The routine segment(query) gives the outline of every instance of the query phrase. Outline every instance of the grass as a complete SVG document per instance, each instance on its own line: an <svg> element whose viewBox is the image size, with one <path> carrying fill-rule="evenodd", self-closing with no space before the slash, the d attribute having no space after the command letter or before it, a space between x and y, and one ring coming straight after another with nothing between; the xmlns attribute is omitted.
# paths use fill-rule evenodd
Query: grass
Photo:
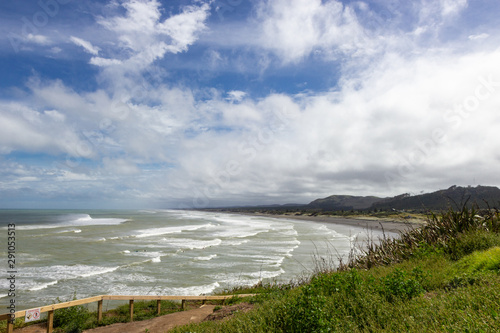
<svg viewBox="0 0 500 333"><path fill-rule="evenodd" d="M385 239L378 243L371 241L361 255L353 255L346 261L335 267L327 266L333 261L317 256L319 271L303 284L259 285L244 292L261 292L253 301L257 305L255 309L245 314L237 314L230 320L189 325L177 328L173 332L426 332L500 332L500 214L496 211L477 212L465 208L459 211L451 211L438 215L431 215L427 226L404 233L399 239Z"/></svg>

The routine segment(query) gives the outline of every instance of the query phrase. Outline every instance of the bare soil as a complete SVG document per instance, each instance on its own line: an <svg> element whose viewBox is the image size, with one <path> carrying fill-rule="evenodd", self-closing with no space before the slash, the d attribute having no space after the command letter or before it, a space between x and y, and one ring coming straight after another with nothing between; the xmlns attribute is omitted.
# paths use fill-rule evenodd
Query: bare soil
<svg viewBox="0 0 500 333"><path fill-rule="evenodd" d="M245 303L242 303L231 306L224 307L214 312L206 317L203 321L213 321L226 319L230 317L234 314L240 312L241 312L245 313L249 311L254 307L252 304Z"/></svg>
<svg viewBox="0 0 500 333"><path fill-rule="evenodd" d="M224 307L214 312L215 305L203 305L198 308L166 315L147 320L128 323L118 323L84 331L84 333L145 333L147 328L149 333L163 333L168 331L175 327L191 323L198 323L207 320L222 320L231 316L237 312L246 312L253 308L253 305L244 303ZM15 333L46 333L46 324L38 324L14 330Z"/></svg>

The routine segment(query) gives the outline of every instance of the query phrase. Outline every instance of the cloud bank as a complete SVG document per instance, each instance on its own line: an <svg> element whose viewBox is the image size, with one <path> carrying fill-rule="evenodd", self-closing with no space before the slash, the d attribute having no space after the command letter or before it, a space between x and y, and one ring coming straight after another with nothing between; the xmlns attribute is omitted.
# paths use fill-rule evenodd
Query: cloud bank
<svg viewBox="0 0 500 333"><path fill-rule="evenodd" d="M132 0L108 4L92 15L93 21L81 35L68 31L66 40L79 47L79 54L71 54L67 43L58 43L62 56L83 59L95 73L95 88L82 90L62 79L31 73L20 98L13 96L0 100L0 160L1 197L10 198L11 205L44 205L62 201L65 206L79 205L125 207L136 206L198 208L221 205L304 202L332 194L386 195L434 190L456 184L479 184L498 185L495 166L499 163L499 135L495 125L500 123L500 71L497 26L468 20L468 11L479 10L465 0L422 1L411 5L402 1L344 3L340 1L260 1L235 5L222 21L213 2L195 1L175 7L175 12L166 2ZM301 76L309 69L316 70L324 89L308 89ZM295 79L297 88L263 92L252 87L269 85L279 78L284 85ZM246 15L244 20L230 20L229 14L237 15L240 11ZM103 38L88 31L102 31Z"/></svg>

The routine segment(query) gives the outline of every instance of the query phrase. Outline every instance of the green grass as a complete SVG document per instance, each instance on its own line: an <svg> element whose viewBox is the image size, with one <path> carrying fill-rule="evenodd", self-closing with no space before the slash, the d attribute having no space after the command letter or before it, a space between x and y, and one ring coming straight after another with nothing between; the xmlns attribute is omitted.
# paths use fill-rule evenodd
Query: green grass
<svg viewBox="0 0 500 333"><path fill-rule="evenodd" d="M244 292L261 292L254 300L256 309L245 314L237 314L230 320L178 327L174 332L388 332L500 332L500 225L498 212L484 212L480 218L475 211L464 209L458 212L451 211L439 216L432 216L426 227L403 234L399 240L386 239L379 244L370 243L363 256L355 257L337 267L318 266L324 268L304 284L259 285Z"/></svg>

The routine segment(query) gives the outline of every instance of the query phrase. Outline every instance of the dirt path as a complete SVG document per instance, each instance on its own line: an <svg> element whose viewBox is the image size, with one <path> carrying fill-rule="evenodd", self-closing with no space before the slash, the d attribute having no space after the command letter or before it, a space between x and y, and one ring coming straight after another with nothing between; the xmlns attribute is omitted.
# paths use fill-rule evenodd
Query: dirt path
<svg viewBox="0 0 500 333"><path fill-rule="evenodd" d="M178 312L147 320L128 323L119 323L84 331L84 333L145 333L147 328L149 333L162 333L167 332L172 328L190 323L197 323L206 320L221 320L230 316L235 312L241 311L246 312L254 306L244 303L225 307L214 313L215 305L203 305L199 308L186 311ZM14 333L46 333L46 324L39 324L23 328L14 330Z"/></svg>
<svg viewBox="0 0 500 333"><path fill-rule="evenodd" d="M194 322L200 322L213 313L215 306L213 305L205 305L196 309L174 313L154 318L147 320L128 323L118 323L89 330L85 330L84 333L144 333L147 328L149 333L163 333L177 326L183 325ZM46 324L38 324L19 329L14 330L14 333L46 333Z"/></svg>
<svg viewBox="0 0 500 333"><path fill-rule="evenodd" d="M149 333L163 333L177 326L184 325L190 323L203 321L208 316L213 313L215 306L213 305L205 305L197 309L186 311L178 312L154 318L148 320L129 323L119 323L84 331L84 333L144 333L147 328Z"/></svg>

